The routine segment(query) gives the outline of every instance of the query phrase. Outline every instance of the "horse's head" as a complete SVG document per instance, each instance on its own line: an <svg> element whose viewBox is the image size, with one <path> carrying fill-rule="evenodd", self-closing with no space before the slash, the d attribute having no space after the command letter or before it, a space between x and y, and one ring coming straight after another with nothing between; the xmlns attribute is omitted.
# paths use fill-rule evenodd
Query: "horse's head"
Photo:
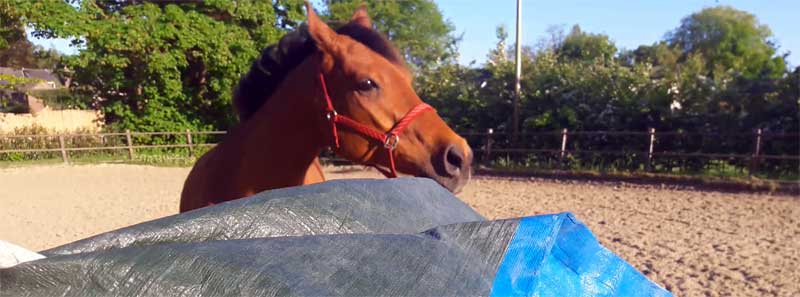
<svg viewBox="0 0 800 297"><path fill-rule="evenodd" d="M395 128L413 109L421 107L423 103L412 87L412 76L400 54L385 38L374 30L363 6L357 9L350 21L335 32L315 14L310 4L306 3L308 18L308 31L318 50L311 58L317 64L321 77L317 85L322 111L327 106L323 89L326 85L329 100L338 114L373 130L385 133ZM391 147L398 138L393 154L388 152L385 144L354 129L349 129L340 123L337 131L340 146L334 150L338 155L358 163L390 168L393 160L398 172L411 175L431 178L453 192L458 192L471 177L472 152L465 139L456 134L432 109L424 110L415 117L411 114L409 124L387 145ZM324 118L321 124L324 135L331 135L332 122Z"/></svg>

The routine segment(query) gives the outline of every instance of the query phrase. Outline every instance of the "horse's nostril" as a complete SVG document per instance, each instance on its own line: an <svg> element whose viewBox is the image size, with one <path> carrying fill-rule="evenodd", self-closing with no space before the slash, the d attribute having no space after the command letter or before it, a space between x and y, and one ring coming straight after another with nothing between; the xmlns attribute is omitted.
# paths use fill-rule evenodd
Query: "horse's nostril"
<svg viewBox="0 0 800 297"><path fill-rule="evenodd" d="M460 148L454 145L451 145L446 148L444 158L445 162L444 166L448 175L455 176L459 174L464 165L465 160L464 153Z"/></svg>
<svg viewBox="0 0 800 297"><path fill-rule="evenodd" d="M458 193L470 179L472 173L471 169L473 158L472 151L465 141L455 141L441 146L437 154L432 156L431 164L433 168L430 177L449 190L453 193Z"/></svg>
<svg viewBox="0 0 800 297"><path fill-rule="evenodd" d="M448 163L449 163L454 166L459 168L462 166L463 162L463 156L455 150L452 149L448 151L447 159Z"/></svg>

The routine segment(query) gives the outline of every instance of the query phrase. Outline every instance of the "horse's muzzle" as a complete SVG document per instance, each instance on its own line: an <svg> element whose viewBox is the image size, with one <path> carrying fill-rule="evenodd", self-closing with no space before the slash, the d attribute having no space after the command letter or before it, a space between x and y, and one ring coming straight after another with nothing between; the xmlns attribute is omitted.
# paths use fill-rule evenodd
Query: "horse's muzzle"
<svg viewBox="0 0 800 297"><path fill-rule="evenodd" d="M438 156L434 156L433 161L436 174L430 177L449 190L454 193L459 193L471 177L471 167L473 156L472 152L465 140L463 143L447 145Z"/></svg>

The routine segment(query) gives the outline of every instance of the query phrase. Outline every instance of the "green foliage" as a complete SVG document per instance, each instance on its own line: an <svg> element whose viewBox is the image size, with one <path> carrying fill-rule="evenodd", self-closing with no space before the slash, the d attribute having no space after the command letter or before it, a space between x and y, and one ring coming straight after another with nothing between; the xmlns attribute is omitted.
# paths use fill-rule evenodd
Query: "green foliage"
<svg viewBox="0 0 800 297"><path fill-rule="evenodd" d="M11 44L25 39L25 33L20 21L20 17L14 5L8 2L0 2L0 50L6 50L9 46Z"/></svg>
<svg viewBox="0 0 800 297"><path fill-rule="evenodd" d="M455 129L459 131L470 131L479 130L483 131L488 128L503 130L511 123L508 116L511 112L510 102L514 91L514 72L513 63L509 60L506 48L506 40L508 35L504 27L498 27L496 32L498 37L497 47L488 54L489 59L485 68L476 68L450 63L428 71L417 77L417 93L437 108L438 113ZM529 69L530 59L526 56L524 67Z"/></svg>
<svg viewBox="0 0 800 297"><path fill-rule="evenodd" d="M236 121L230 103L233 88L238 80L265 46L276 41L287 30L292 29L305 19L302 0L248 1L221 0L203 1L74 1L51 0L37 1L11 0L4 11L16 17L16 24L33 26L33 36L70 38L73 44L81 49L78 55L63 58L63 62L72 78L71 94L79 98L91 97L95 106L103 111L109 124L118 130L165 131L227 129ZM415 1L372 1L369 5L370 13L377 28L388 35L400 49L414 68L419 71L434 69L438 62L454 61L455 39L451 35L452 25L444 20L434 2L423 0ZM348 20L359 1L331 1L328 5L330 17L340 20ZM74 105L83 101L69 99L67 104Z"/></svg>
<svg viewBox="0 0 800 297"><path fill-rule="evenodd" d="M384 33L400 50L410 65L417 70L422 70L435 67L443 63L454 60L456 51L454 46L458 39L451 35L454 29L453 25L444 19L436 4L429 0L408 0L396 1L374 0L330 0L328 4L328 17L333 20L349 20L356 7L362 3L366 3L373 24L379 32Z"/></svg>
<svg viewBox="0 0 800 297"><path fill-rule="evenodd" d="M18 91L22 89L27 85L35 83L40 80L30 78L20 77L4 74L0 74L0 81L4 82L0 84L0 90L9 90Z"/></svg>
<svg viewBox="0 0 800 297"><path fill-rule="evenodd" d="M774 57L775 49L769 41L769 29L756 22L752 15L724 7L706 9L685 19L679 29L672 33L667 41L617 54L616 47L607 36L588 33L575 26L567 36L555 31L539 49L523 56L521 131L550 131L565 128L572 130L624 130L643 131L650 126L660 130L679 130L718 133L731 133L759 128L781 131L797 131L798 114L797 71L786 73L782 57ZM458 127L479 130L490 128L508 132L511 99L513 95L514 66L504 51L507 35L504 28L498 28L498 48L491 50L486 66L476 69L454 65L443 67L430 78L421 78L420 91L440 109L440 113ZM717 38L693 40L689 31L717 26L736 29ZM745 75L751 68L745 62L768 61L757 76ZM721 78L712 77L716 69L728 69L723 73L734 73ZM722 52L730 42L738 42L736 51L727 46L727 52ZM767 58L753 58L756 53L764 54ZM781 67L771 67L773 62L780 62ZM751 42L747 44L736 38L744 38Z"/></svg>
<svg viewBox="0 0 800 297"><path fill-rule="evenodd" d="M54 110L75 109L87 110L92 108L91 104L92 102L91 98L82 93L77 93L65 88L60 88L58 89L51 89L31 90L26 93L28 94L42 100L44 104Z"/></svg>
<svg viewBox="0 0 800 297"><path fill-rule="evenodd" d="M57 140L53 143L52 139L44 138L19 138L21 137L9 138L4 137L0 139L0 150L25 149L53 149L59 147ZM12 153L0 154L0 161L16 161L42 159L54 158L59 152L42 152L28 153L16 152ZM43 127L37 126L30 126L32 127L17 128L9 135L46 135L49 131ZM1 134L0 136L7 136Z"/></svg>
<svg viewBox="0 0 800 297"><path fill-rule="evenodd" d="M683 19L679 28L667 35L667 40L670 45L682 50L684 59L698 57L704 65L704 74L716 79L721 79L735 75L741 75L749 79L765 76L769 78L778 78L785 70L785 63L783 57L775 57L776 50L774 44L770 41L771 32L767 26L759 23L754 15L726 6L719 6L704 9Z"/></svg>
<svg viewBox="0 0 800 297"><path fill-rule="evenodd" d="M121 129L144 131L180 131L188 128L197 130L226 129L236 121L230 105L232 91L240 76L247 70L262 48L278 39L283 31L275 26L280 23L288 24L298 16L289 8L295 1L279 1L274 3L261 1L235 1L231 0L139 3L129 2L81 1L77 7L63 1L52 0L37 2L20 1L18 6L24 13L26 21L32 23L36 29L34 35L46 37L73 37L73 43L82 47L78 55L64 58L64 63L72 72L72 88L75 93L93 96L98 106L105 113L107 122ZM276 12L275 7L280 7L280 13Z"/></svg>
<svg viewBox="0 0 800 297"><path fill-rule="evenodd" d="M57 51L32 44L26 37L21 11L14 1L2 1L0 4L0 66L5 67L13 67L40 68L51 69L56 67L60 59L60 55Z"/></svg>
<svg viewBox="0 0 800 297"><path fill-rule="evenodd" d="M745 132L760 128L765 131L798 133L800 122L800 68L787 73L782 57L775 56L776 49L769 41L769 29L756 22L752 15L722 7L707 9L689 17L664 41L630 51L619 52L607 36L583 32L576 26L567 36L554 29L537 50L522 55L523 69L520 128L523 133L532 133L513 146L539 149L556 149L560 143L559 134L545 135L540 133L566 128L572 131L646 131L649 127L661 131L682 131L686 134L660 137L656 150L689 153L748 154L752 152L753 135ZM514 83L514 64L508 58L507 34L502 26L498 31L498 46L490 51L487 63L481 69L452 65L440 67L428 77L420 77L418 93L436 107L442 117L458 130L485 131L490 127L496 132L493 147L500 148L512 146L508 138ZM647 151L647 143L642 136L583 135L570 137L568 149L588 151L628 151L625 157L581 153L562 161L561 168L611 168L636 170L644 167L641 151ZM692 172L710 172L718 161L700 158L677 160L665 158L653 160L656 170L670 171L677 166ZM800 140L788 138L771 142L763 148L765 153L795 155L800 149ZM797 175L797 162L766 160L761 163L765 172ZM543 153L534 160L522 155L512 155L504 163L525 164L555 164L557 160ZM711 32L697 33L709 39L691 39L686 34L698 30L723 31L719 38L711 38ZM719 161L742 170L748 166L742 159ZM485 144L484 138L467 139L474 145Z"/></svg>
<svg viewBox="0 0 800 297"><path fill-rule="evenodd" d="M770 30L752 15L726 6L708 8L683 18L679 27L666 35L663 41L620 52L608 36L586 32L575 26L568 34L554 29L537 48L523 47L522 64L521 132L593 130L643 131L651 127L661 131L682 131L687 133L657 142L662 151L747 154L751 149L752 136L726 137L759 128L775 132L800 130L800 68L790 71L771 40ZM305 16L301 0L114 1L10 0L0 3L1 47L20 42L20 28L32 26L36 37L68 37L81 49L78 55L61 59L73 78L70 94L76 98L92 98L92 103L104 112L112 130L167 131L228 129L236 119L230 106L232 89L262 48L302 22ZM505 27L497 28L498 45L488 53L488 62L481 67L458 65L454 26L444 19L435 3L429 0L367 1L374 26L398 46L417 75L415 86L420 97L435 106L439 114L457 131L497 131L496 148L509 147L512 143L502 135L510 131L515 69ZM637 153L646 149L639 138L600 136L570 138L570 145L586 150L626 150ZM560 166L642 168L640 154L623 158L579 155L566 158ZM328 0L322 15L335 20L347 20L361 0ZM795 139L763 148L773 154L796 154L800 148ZM531 148L552 148L559 140L557 135L523 140L521 145ZM553 156L512 156L517 164L552 164ZM701 172L712 161L696 159L680 166ZM797 171L792 164L763 161L770 170ZM169 143L180 140L155 137L136 139L144 143ZM656 160L656 167L667 172L676 165L667 160ZM719 135L716 139L691 136L696 132ZM728 159L726 166L745 166ZM472 144L483 143L483 139L468 139Z"/></svg>
<svg viewBox="0 0 800 297"><path fill-rule="evenodd" d="M616 54L617 50L616 47L606 35L586 33L582 32L579 26L575 25L569 35L568 34L556 52L560 58L571 60L592 61L599 59L605 62L611 61Z"/></svg>
<svg viewBox="0 0 800 297"><path fill-rule="evenodd" d="M5 42L0 39L0 65L3 67L48 69L53 69L59 65L61 54L53 49L46 49L40 46L33 44L25 38L11 42ZM1 44L5 43L5 47Z"/></svg>
<svg viewBox="0 0 800 297"><path fill-rule="evenodd" d="M37 82L39 80L4 74L0 74L0 112L11 113L23 113L28 112L28 105L22 100L17 100L22 93L19 92L25 89L26 86Z"/></svg>

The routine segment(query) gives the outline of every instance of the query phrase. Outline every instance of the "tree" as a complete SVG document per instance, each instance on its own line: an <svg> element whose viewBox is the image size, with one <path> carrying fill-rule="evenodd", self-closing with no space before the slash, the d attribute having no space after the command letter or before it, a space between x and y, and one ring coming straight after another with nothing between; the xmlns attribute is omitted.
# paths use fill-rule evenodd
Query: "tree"
<svg viewBox="0 0 800 297"><path fill-rule="evenodd" d="M786 73L786 64L783 57L776 55L777 49L771 41L771 33L768 27L759 23L752 14L724 6L703 9L684 18L678 28L667 34L665 42L656 48L663 53L666 46L676 53L677 59L668 55L661 55L658 60L670 62L676 59L676 65L671 69L673 76L666 78L672 80L675 86L674 93L675 100L681 104L680 116L675 119L682 126L697 130L718 133L736 133L767 125L772 120L761 116L768 113L770 106L775 106L780 90L779 81ZM742 142L741 146L731 145L745 151L748 146Z"/></svg>
<svg viewBox="0 0 800 297"><path fill-rule="evenodd" d="M20 16L12 3L6 2L2 2L0 5L0 50L8 49L9 45L19 41L25 39L25 34L24 29L22 26Z"/></svg>
<svg viewBox="0 0 800 297"><path fill-rule="evenodd" d="M0 5L0 66L7 67L24 68L45 68L50 69L54 68L60 59L60 54L54 50L49 50L33 44L28 40L24 29L24 25L20 12L15 5L9 2L2 2Z"/></svg>
<svg viewBox="0 0 800 297"><path fill-rule="evenodd" d="M760 24L754 15L726 6L720 6L704 9L683 19L679 28L667 34L666 39L670 45L681 50L685 61L693 55L699 56L703 59L706 75L714 79L730 78L734 75L741 75L747 78L755 78L759 76L763 76L775 79L780 77L786 70L786 65L783 57L775 56L776 50L774 43L770 40L772 33L766 25Z"/></svg>
<svg viewBox="0 0 800 297"><path fill-rule="evenodd" d="M30 68L53 69L58 66L62 55L53 49L46 49L40 46L33 44L25 38L8 44L6 48L0 50L0 66L4 67L23 68Z"/></svg>
<svg viewBox="0 0 800 297"><path fill-rule="evenodd" d="M673 47L662 41L651 45L642 45L632 51L625 51L619 54L620 63L628 67L632 67L635 65L648 65L653 67L651 75L656 79L667 78L673 78L678 71L679 60L681 52Z"/></svg>
<svg viewBox="0 0 800 297"><path fill-rule="evenodd" d="M356 7L365 1L367 5L372 22L378 31L384 33L400 50L410 65L416 70L421 70L438 66L455 60L457 52L455 47L458 39L450 34L454 31L453 25L444 19L436 4L429 0L395 0L391 1L383 0L329 0L328 5L328 17L333 20L348 20Z"/></svg>
<svg viewBox="0 0 800 297"><path fill-rule="evenodd" d="M496 48L488 54L489 60L484 68L474 68L470 66L463 66L454 62L450 62L430 70L424 75L417 77L417 93L437 109L437 113L454 129L462 131L479 130L483 131L487 128L504 129L508 120L507 114L511 111L510 99L513 94L513 85L509 84L508 77L513 78L513 63L508 60L507 33L504 27L499 26L496 31L498 40Z"/></svg>
<svg viewBox="0 0 800 297"><path fill-rule="evenodd" d="M616 47L610 40L608 36L600 34L592 34L583 32L578 25L575 25L560 45L556 51L560 58L584 61L593 61L597 59L607 62L613 59L617 51Z"/></svg>
<svg viewBox="0 0 800 297"><path fill-rule="evenodd" d="M496 28L496 36L498 40L496 47L489 52L488 57L487 63L494 65L503 64L509 62L508 54L509 48L507 44L508 33L506 27L503 25L501 25Z"/></svg>
<svg viewBox="0 0 800 297"><path fill-rule="evenodd" d="M235 1L231 0L203 1L81 1L79 7L63 1L51 0L39 2L19 1L18 6L24 13L25 21L33 25L35 35L43 37L67 37L83 47L77 55L65 58L65 64L71 70L73 78L72 90L95 96L97 106L104 111L107 122L120 129L134 129L142 131L176 131L186 129L227 129L237 121L230 105L232 90L263 48L276 41L284 32L281 26L291 27L297 16L293 12L295 1ZM281 10L280 14L274 10L278 5Z"/></svg>

